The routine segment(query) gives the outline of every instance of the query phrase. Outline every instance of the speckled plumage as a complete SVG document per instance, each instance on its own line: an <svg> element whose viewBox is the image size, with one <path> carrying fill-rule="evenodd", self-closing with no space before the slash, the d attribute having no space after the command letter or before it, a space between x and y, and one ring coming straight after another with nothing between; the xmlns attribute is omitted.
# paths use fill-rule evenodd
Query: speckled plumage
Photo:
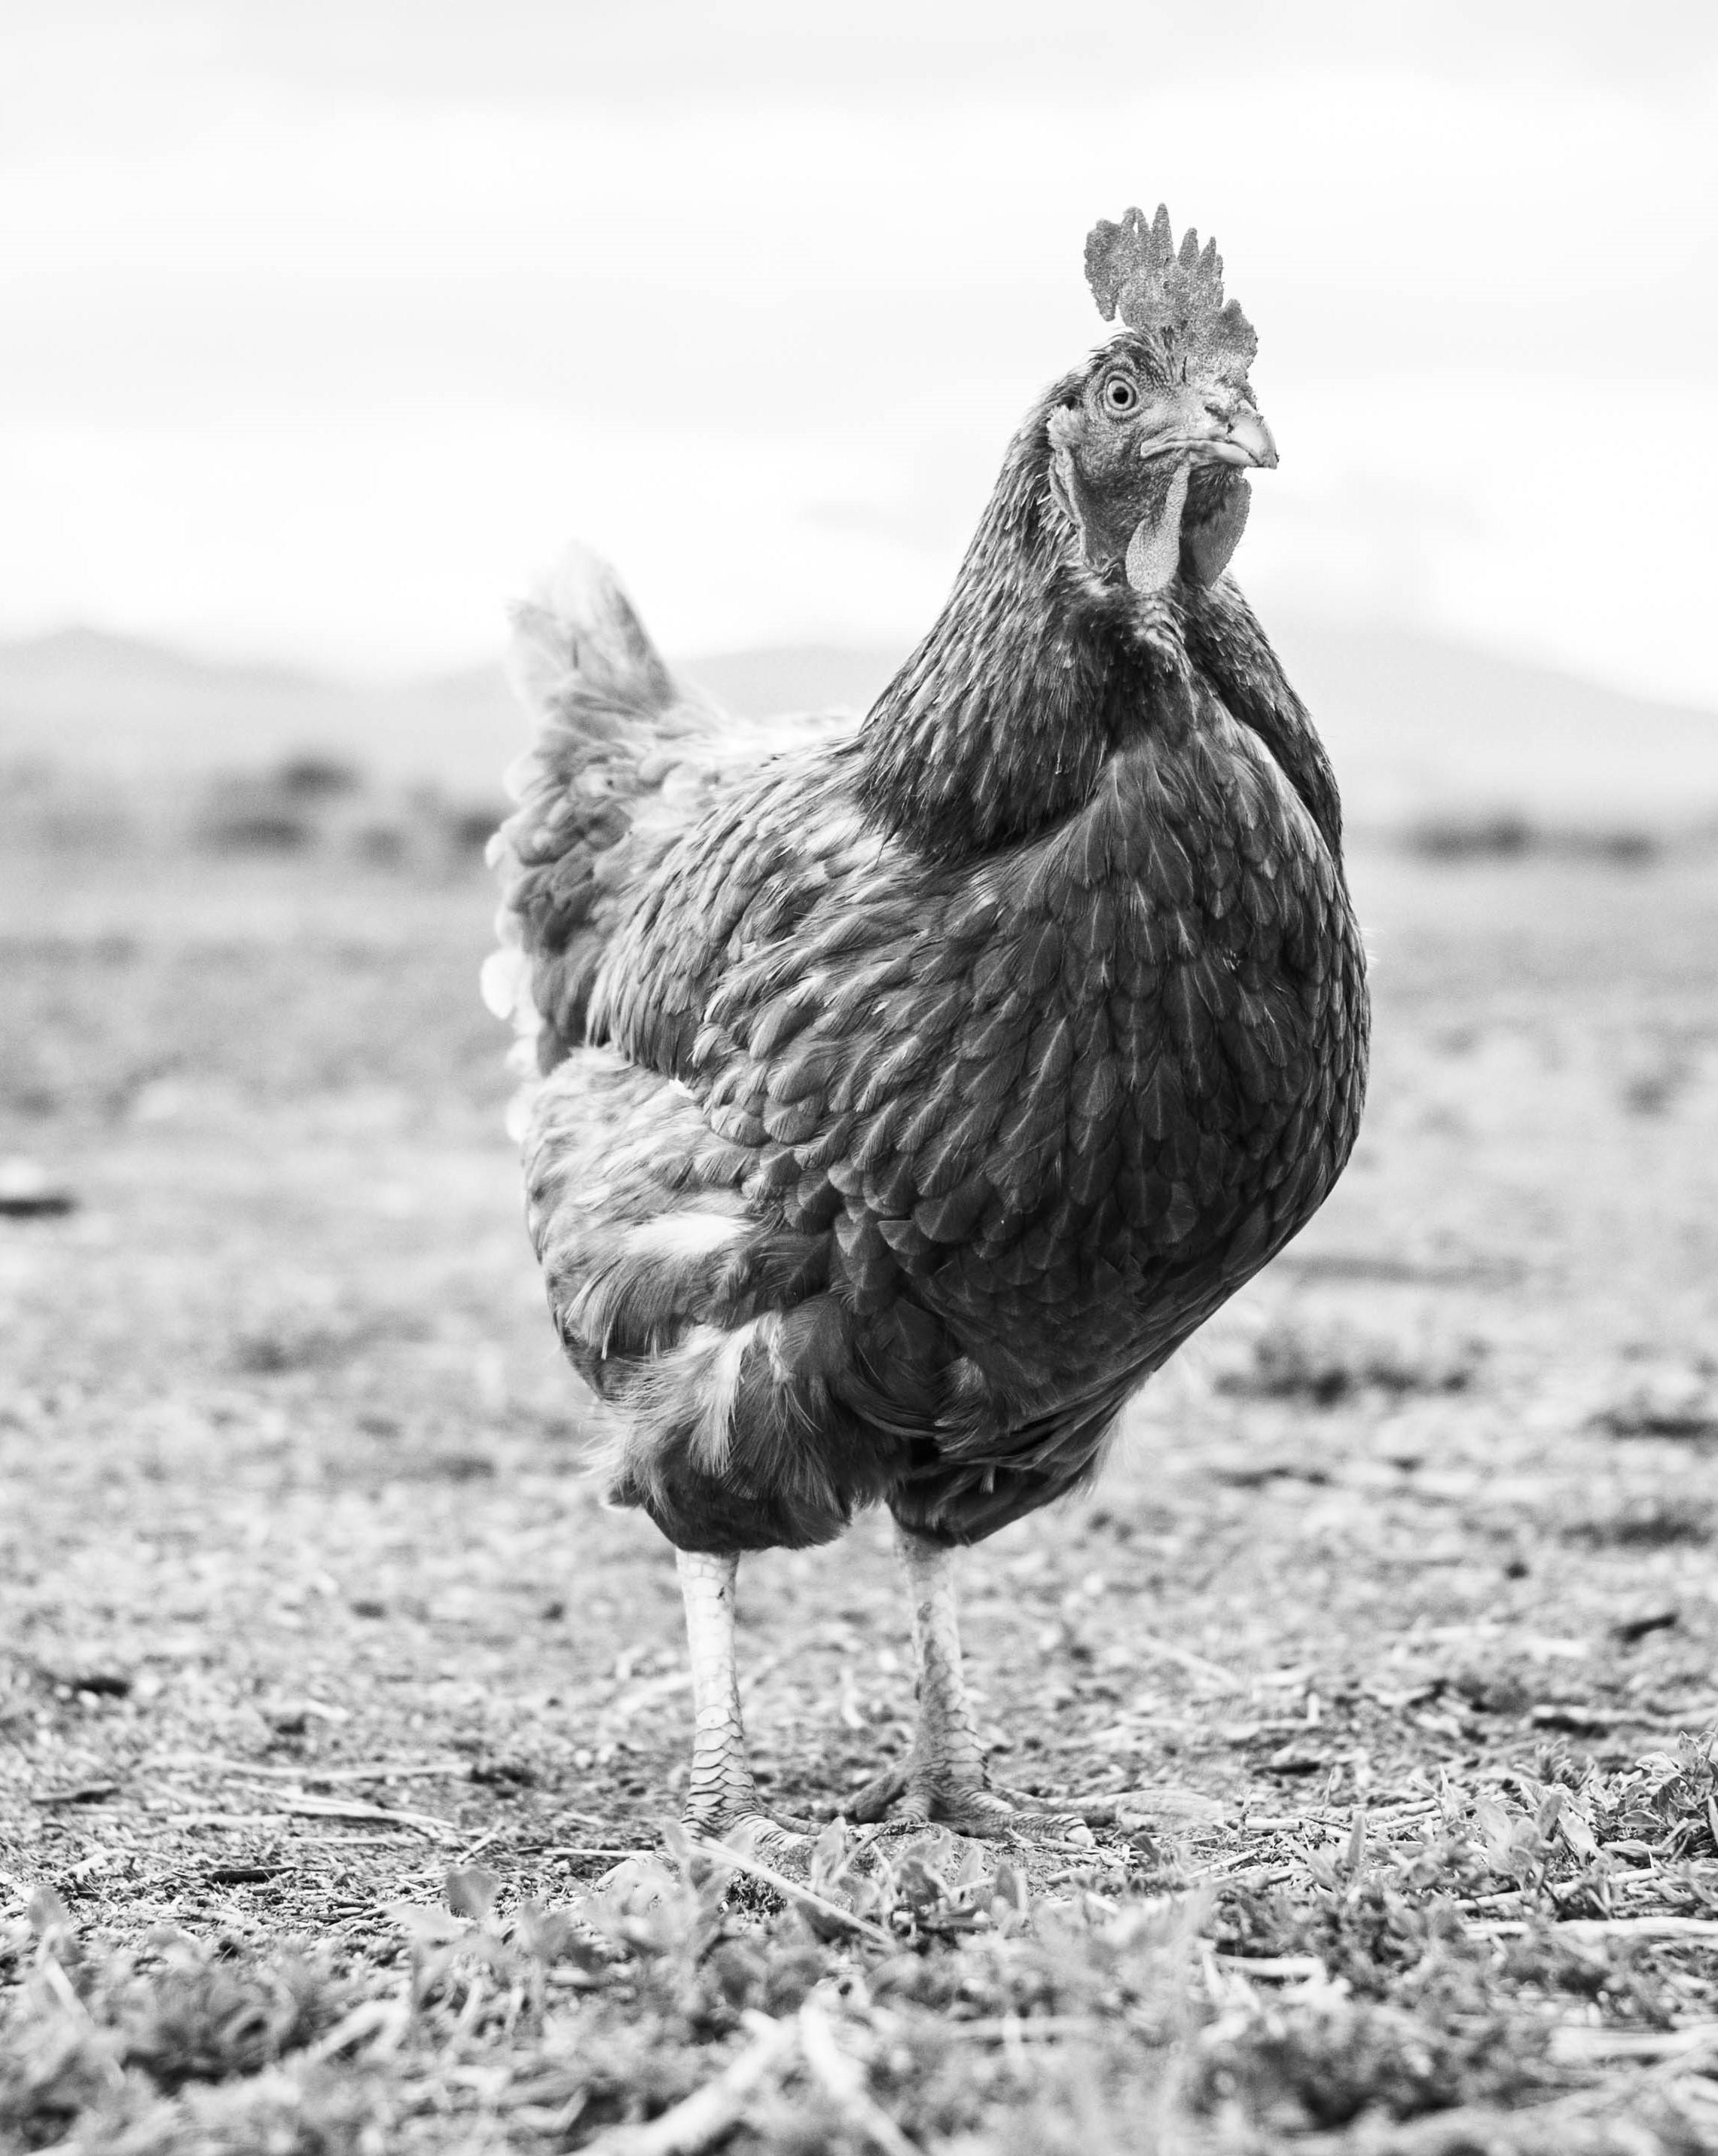
<svg viewBox="0 0 1718 2156"><path fill-rule="evenodd" d="M531 1225L567 1352L608 1406L608 1486L685 1548L723 1551L827 1540L864 1503L885 1501L906 1525L951 1543L979 1539L1088 1476L1127 1397L1314 1213L1344 1166L1361 1115L1368 1037L1363 957L1341 869L1337 791L1308 717L1233 583L1204 579L1197 534L1213 518L1240 528L1226 468L1176 495L1182 569L1160 589L1136 589L1129 532L1156 513L1132 470L1112 487L1090 410L1104 356L1050 389L1021 430L943 614L862 725L793 720L743 736L675 688L606 571L582 557L521 624L526 685L543 728L496 850L505 897L491 998L521 1024L536 1074L524 1140ZM1141 340L1115 341L1143 379L1156 362Z"/></svg>

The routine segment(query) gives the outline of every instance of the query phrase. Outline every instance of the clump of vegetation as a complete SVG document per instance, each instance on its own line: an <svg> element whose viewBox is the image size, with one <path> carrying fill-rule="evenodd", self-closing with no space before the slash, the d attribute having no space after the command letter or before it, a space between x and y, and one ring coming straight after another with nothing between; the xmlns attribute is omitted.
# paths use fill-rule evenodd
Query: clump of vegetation
<svg viewBox="0 0 1718 2156"><path fill-rule="evenodd" d="M366 783L363 771L356 762L324 752L304 752L287 757L276 767L273 780L279 791L289 796L308 801L323 800L361 791Z"/></svg>
<svg viewBox="0 0 1718 2156"><path fill-rule="evenodd" d="M1560 858L1620 866L1644 866L1658 858L1664 843L1658 833L1636 826L1546 825L1515 809L1453 810L1427 817L1408 825L1402 834L1408 850L1423 859L1443 862L1522 860L1535 856Z"/></svg>
<svg viewBox="0 0 1718 2156"><path fill-rule="evenodd" d="M1403 835L1409 850L1424 858L1442 860L1523 857L1536 845L1537 829L1526 815L1515 811L1499 810L1464 814L1448 813L1426 818L1409 826Z"/></svg>
<svg viewBox="0 0 1718 2156"><path fill-rule="evenodd" d="M305 753L290 757L265 773L220 778L209 783L192 814L192 836L203 849L232 854L310 851L332 854L371 869L420 871L455 866L480 857L503 811L500 804L450 802L435 785L393 786L377 782L356 766L328 756Z"/></svg>
<svg viewBox="0 0 1718 2156"><path fill-rule="evenodd" d="M1718 1369L1704 1358L1685 1366L1645 1371L1621 1387L1592 1417L1593 1426L1618 1439L1658 1438L1700 1440L1718 1437Z"/></svg>
<svg viewBox="0 0 1718 2156"><path fill-rule="evenodd" d="M1316 1325L1298 1319L1281 1319L1268 1327L1254 1339L1247 1361L1221 1372L1215 1380L1218 1390L1237 1397L1290 1400L1320 1409L1336 1408L1370 1394L1394 1400L1413 1395L1464 1393L1474 1380L1483 1351L1475 1341L1439 1344L1418 1343L1356 1329L1349 1325Z"/></svg>
<svg viewBox="0 0 1718 2156"><path fill-rule="evenodd" d="M503 801L453 797L436 783L387 781L337 753L307 748L262 769L218 773L192 781L172 774L120 785L38 760L0 769L0 838L13 850L71 862L90 856L169 861L191 852L242 860L247 856L302 856L367 869L441 876L475 864L506 810Z"/></svg>
<svg viewBox="0 0 1718 2156"><path fill-rule="evenodd" d="M91 2114L110 2127L144 2120L155 2098L178 2094L190 2083L220 2083L254 2077L309 2044L337 2018L341 1994L325 1974L290 1950L267 1964L226 1958L188 1938L169 1934L141 1955L99 1954L85 1948L64 1902L50 1890L38 1889L29 1905L28 1934L15 1931L0 1951L20 1979L0 2015L0 2130L27 2148L54 2145Z"/></svg>
<svg viewBox="0 0 1718 2156"><path fill-rule="evenodd" d="M303 796L277 777L221 780L209 788L198 812L196 834L199 844L209 850L237 854L298 851L310 848L318 838L317 796Z"/></svg>
<svg viewBox="0 0 1718 2156"><path fill-rule="evenodd" d="M297 1307L282 1305L263 1312L237 1327L229 1348L229 1367L238 1374L269 1378L341 1368L387 1341L421 1339L426 1328L423 1314L408 1310Z"/></svg>
<svg viewBox="0 0 1718 2156"><path fill-rule="evenodd" d="M1625 1498L1614 1506L1572 1522L1565 1531L1568 1539L1594 1548L1645 1550L1707 1543L1712 1538L1715 1525L1714 1507L1704 1500L1674 1493L1654 1492Z"/></svg>
<svg viewBox="0 0 1718 2156"><path fill-rule="evenodd" d="M384 1915L395 1941L338 1978L302 1958L221 1953L170 1937L140 1956L102 1955L80 1942L64 1903L44 1893L8 1943L15 1984L0 2029L0 2128L28 2148L75 2138L79 2149L357 2149L414 2120L413 2146L469 2146L471 2090L505 2148L787 2151L950 2148L1250 2151L1359 2124L1449 2116L1441 2149L1530 2148L1501 2126L1555 2098L1574 2138L1615 2104L1589 2070L1603 2059L1675 2052L1674 2026L1718 1988L1718 1970L1678 1945L1679 1912L1710 1900L1688 1865L1717 1855L1718 1769L1708 1743L1694 1739L1607 1774L1554 1744L1485 1791L1428 1788L1407 1840L1362 1808L1280 1844L1274 1865L1196 1880L1182 1858L1148 1879L1122 1840L1097 1840L1059 1889L1043 1885L1044 1861L930 1830L826 1830L799 1877L666 1827L662 1854L637 1853L562 1901L509 1897L500 1874L474 1863L447 1871L440 1898L392 1902ZM1643 1884L1669 1925L1633 1919Z"/></svg>

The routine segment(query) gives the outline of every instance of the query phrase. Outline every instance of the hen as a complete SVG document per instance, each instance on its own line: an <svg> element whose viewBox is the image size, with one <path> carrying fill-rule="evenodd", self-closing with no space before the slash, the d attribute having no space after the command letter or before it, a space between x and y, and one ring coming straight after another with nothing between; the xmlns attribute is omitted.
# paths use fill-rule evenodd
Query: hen
<svg viewBox="0 0 1718 2156"><path fill-rule="evenodd" d="M675 1547L686 1605L696 1715L688 1824L769 1834L746 1756L734 1670L733 1588L741 1552L828 1542L866 1504L890 1507L914 1611L919 1721L911 1750L851 1808L994 1830L1024 1803L991 1788L961 1672L950 1555L1090 1478L1126 1401L1194 1330L1306 1223L1346 1163L1362 1111L1369 1024L1362 950L1343 875L1337 788L1307 714L1226 568L1246 520L1249 470L1277 462L1248 380L1257 339L1192 232L1177 249L1163 208L1093 230L1086 272L1104 317L1124 326L1028 413L940 617L862 722L797 718L744 731L672 679L608 569L581 554L517 617L516 673L541 727L492 852L505 892L489 999L517 1024L533 1081L522 1131L530 1224L566 1353L605 1406L602 1472L613 1500L644 1508Z"/></svg>

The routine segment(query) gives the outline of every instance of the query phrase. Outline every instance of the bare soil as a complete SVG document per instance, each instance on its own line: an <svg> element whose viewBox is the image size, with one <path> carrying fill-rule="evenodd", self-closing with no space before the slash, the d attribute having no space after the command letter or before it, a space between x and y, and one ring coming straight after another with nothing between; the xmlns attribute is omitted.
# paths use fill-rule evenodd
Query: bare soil
<svg viewBox="0 0 1718 2156"><path fill-rule="evenodd" d="M1069 1802L1115 1797L1115 1821L1015 1850L895 1831L825 1837L806 1902L664 1838L684 1788L689 1701L672 1561L646 1521L602 1510L579 1471L580 1402L547 1327L502 1123L505 1041L474 998L491 903L481 869L457 845L170 848L71 821L10 846L0 877L0 1143L64 1185L74 1208L0 1224L0 2145L95 2151L490 2149L1602 2151L1718 2149L1718 852L1356 854L1353 875L1376 956L1376 1070L1367 1130L1346 1178L1314 1227L1136 1404L1095 1494L1013 1527L965 1560L962 1627L1001 1775ZM749 1560L741 1579L751 1731L767 1793L823 1820L905 1738L910 1665L880 1520L828 1550Z"/></svg>

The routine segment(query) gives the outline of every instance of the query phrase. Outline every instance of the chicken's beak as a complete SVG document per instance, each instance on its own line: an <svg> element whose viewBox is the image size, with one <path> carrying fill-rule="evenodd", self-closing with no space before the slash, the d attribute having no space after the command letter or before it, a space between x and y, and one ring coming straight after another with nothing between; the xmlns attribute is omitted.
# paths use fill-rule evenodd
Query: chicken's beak
<svg viewBox="0 0 1718 2156"><path fill-rule="evenodd" d="M1137 454L1144 463L1187 457L1196 462L1220 462L1238 469L1274 469L1279 462L1275 445L1268 426L1249 403L1205 400L1195 393L1182 393L1179 410L1172 413L1161 431L1144 434L1137 444Z"/></svg>
<svg viewBox="0 0 1718 2156"><path fill-rule="evenodd" d="M1269 429L1257 412L1244 407L1228 422L1226 427L1203 444L1204 454L1213 459L1241 468L1275 469L1280 460Z"/></svg>

